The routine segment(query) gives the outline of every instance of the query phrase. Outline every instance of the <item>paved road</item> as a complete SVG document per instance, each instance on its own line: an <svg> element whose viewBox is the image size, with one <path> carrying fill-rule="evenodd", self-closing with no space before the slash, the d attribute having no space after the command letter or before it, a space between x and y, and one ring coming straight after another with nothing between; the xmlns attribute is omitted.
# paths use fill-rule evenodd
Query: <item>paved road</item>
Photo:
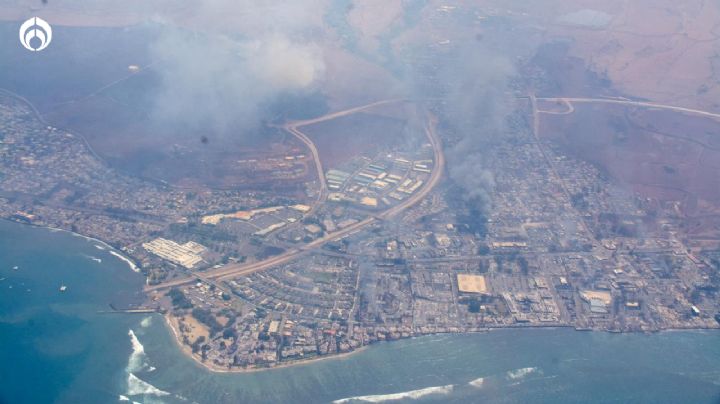
<svg viewBox="0 0 720 404"><path fill-rule="evenodd" d="M720 113L715 113L707 111L658 103L628 100L623 98L602 98L558 97L554 98L538 97L531 93L530 100L532 105L534 120L534 130L537 137L539 126L539 113L545 111L539 111L537 105L537 100L566 103L570 109L574 111L572 103L597 103L612 104L659 109L685 113L720 120ZM689 252L690 250L681 239L672 238L682 245L683 249L690 260L693 260ZM587 229L587 226L582 219L583 226Z"/></svg>
<svg viewBox="0 0 720 404"><path fill-rule="evenodd" d="M436 186L442 176L445 164L445 159L440 138L436 135L435 128L437 122L437 118L431 116L425 128L426 135L433 149L434 159L434 166L430 177L424 187L411 197L399 204L378 215L381 219L386 219L390 218L398 213L419 202L430 193L432 189Z"/></svg>
<svg viewBox="0 0 720 404"><path fill-rule="evenodd" d="M285 125L283 128L292 134L307 146L313 156L314 164L316 168L317 175L321 188L321 196L319 197L319 201L324 200L324 196L327 192L327 187L323 168L317 148L311 140L304 134L298 130L296 125Z"/></svg>
<svg viewBox="0 0 720 404"><path fill-rule="evenodd" d="M538 100L554 102L564 102L572 108L572 103L600 103L613 104L661 109L687 113L716 119L720 119L720 114L701 110L662 104L649 102L633 101L624 99L604 98L581 98L561 97L553 98L537 97L536 99Z"/></svg>
<svg viewBox="0 0 720 404"><path fill-rule="evenodd" d="M310 214L320 205L325 202L328 194L328 190L323 167L318 150L310 138L299 130L300 127L311 125L349 115L378 106L387 104L408 101L401 99L393 99L389 100L385 100L329 114L315 118L306 120L290 121L281 127L297 138L308 147L312 155L316 169L317 176L320 183L321 191L316 202Z"/></svg>
<svg viewBox="0 0 720 404"><path fill-rule="evenodd" d="M300 127L318 123L349 115L378 106L383 105L400 102L405 102L410 101L405 99L392 99L388 100L384 100L340 111L315 118L306 120L293 121L284 126Z"/></svg>
<svg viewBox="0 0 720 404"><path fill-rule="evenodd" d="M572 210L590 239L593 240L596 245L600 244L592 231L587 224L581 213L571 204L572 198L564 179L557 171L553 161L547 153L542 145L540 137L540 111L538 108L537 102L538 98L532 92L529 97L530 97L533 119L533 134L537 143L538 149L545 160L551 174L555 178ZM568 102L566 99L562 99L563 101ZM555 101L555 99L545 99Z"/></svg>
<svg viewBox="0 0 720 404"><path fill-rule="evenodd" d="M399 204L373 217L369 217L345 228L327 235L295 249L289 250L279 255L257 262L249 264L232 264L202 272L195 276L178 279L156 285L149 286L144 289L148 292L183 285L194 282L198 277L204 280L224 280L260 271L292 261L330 242L339 240L361 230L376 221L388 219L421 201L437 184L441 178L444 168L445 160L440 139L435 132L436 119L431 117L425 129L426 134L433 148L434 160L434 166L429 180L417 193ZM331 114L315 119L291 123L288 127L297 127L299 122L303 126L358 112L372 107L398 101L390 100L375 103Z"/></svg>

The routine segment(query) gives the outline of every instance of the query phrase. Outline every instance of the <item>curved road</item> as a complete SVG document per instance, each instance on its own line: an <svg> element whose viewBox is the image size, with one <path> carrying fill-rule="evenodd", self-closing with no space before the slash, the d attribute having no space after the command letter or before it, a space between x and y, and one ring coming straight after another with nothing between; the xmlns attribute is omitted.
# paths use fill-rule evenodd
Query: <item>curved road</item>
<svg viewBox="0 0 720 404"><path fill-rule="evenodd" d="M232 264L202 272L196 275L146 287L144 291L149 292L192 283L198 278L205 280L223 280L264 270L274 266L289 262L330 242L338 240L356 232L379 220L389 219L404 210L416 204L429 194L442 177L445 161L441 141L435 132L436 118L430 117L425 128L426 135L433 149L434 159L433 170L427 182L418 192L399 204L377 215L368 218L295 249L289 250L279 255L258 262L247 264ZM292 122L284 126L288 130L303 126L328 120L358 112L376 106L401 101L399 100L388 100L346 110L309 120ZM317 152L313 143L311 151ZM305 135L298 131L304 138L310 141Z"/></svg>
<svg viewBox="0 0 720 404"><path fill-rule="evenodd" d="M390 99L376 102L358 107L336 112L312 119L287 122L282 128L290 133L297 138L308 147L312 155L316 169L317 176L319 180L321 189L316 202L311 212L318 206L326 200L328 192L326 181L322 164L318 151L314 143L304 134L298 128L330 120L349 115L378 106L393 103L407 101L402 99Z"/></svg>
<svg viewBox="0 0 720 404"><path fill-rule="evenodd" d="M682 107L668 105L649 102L634 101L622 99L590 98L577 98L561 97L553 98L537 97L536 100L555 102L564 102L572 108L572 103L602 103L653 108L682 112L716 119L720 119L720 114L706 111ZM540 112L547 113L547 111L538 111Z"/></svg>

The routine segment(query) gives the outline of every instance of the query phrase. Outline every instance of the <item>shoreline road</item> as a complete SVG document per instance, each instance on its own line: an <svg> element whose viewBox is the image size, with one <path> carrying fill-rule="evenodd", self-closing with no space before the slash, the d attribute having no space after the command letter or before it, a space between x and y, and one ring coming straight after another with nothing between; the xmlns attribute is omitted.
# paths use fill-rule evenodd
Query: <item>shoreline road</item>
<svg viewBox="0 0 720 404"><path fill-rule="evenodd" d="M330 242L339 240L359 231L377 221L389 219L404 210L418 203L432 191L442 177L445 161L441 140L435 130L437 119L430 115L425 129L425 133L433 149L434 161L433 169L427 182L416 194L397 205L385 211L348 226L341 230L329 234L314 241L265 260L247 264L232 264L202 272L196 275L178 279L155 285L149 285L145 288L145 292L151 292L192 283L198 278L205 280L223 280L264 270L274 266L286 263L319 248ZM314 119L289 123L283 127L287 128L295 128L351 114L376 106L406 100L388 100L338 112Z"/></svg>

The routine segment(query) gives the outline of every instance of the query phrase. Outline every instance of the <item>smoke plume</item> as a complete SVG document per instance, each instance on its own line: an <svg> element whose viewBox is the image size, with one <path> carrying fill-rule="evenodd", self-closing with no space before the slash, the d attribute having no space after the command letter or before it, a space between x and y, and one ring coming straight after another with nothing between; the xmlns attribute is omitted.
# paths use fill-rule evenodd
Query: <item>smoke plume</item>
<svg viewBox="0 0 720 404"><path fill-rule="evenodd" d="M484 158L490 146L507 133L507 118L513 111L513 100L509 94L509 81L515 73L513 65L503 56L496 52L475 44L458 47L456 58L444 65L441 71L445 86L445 115L459 140L446 151L449 177L463 190L463 198L482 212L490 208L495 182L493 173L485 167Z"/></svg>
<svg viewBox="0 0 720 404"><path fill-rule="evenodd" d="M163 16L157 19L165 22L165 27L151 46L151 53L156 61L154 70L159 73L161 82L153 104L152 117L158 122L192 130L204 129L219 134L237 135L255 130L262 120L271 118L267 107L283 94L302 95L316 90L324 78L325 64L321 46L311 39L314 25L311 18L303 18L309 7L305 1L302 10L297 3L285 2L271 6L242 1L234 2L215 0L204 6L193 18L193 24L210 23L214 24L196 31ZM217 15L221 10L226 16Z"/></svg>

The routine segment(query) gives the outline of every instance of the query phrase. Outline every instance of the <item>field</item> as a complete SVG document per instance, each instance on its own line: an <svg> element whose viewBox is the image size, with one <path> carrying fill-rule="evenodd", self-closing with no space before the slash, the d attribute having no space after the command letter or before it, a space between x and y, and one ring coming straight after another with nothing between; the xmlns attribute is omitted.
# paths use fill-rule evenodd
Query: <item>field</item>
<svg viewBox="0 0 720 404"><path fill-rule="evenodd" d="M687 232L699 235L715 229L720 218L720 122L707 118L692 116L677 112L613 105L575 104L573 113L559 114L567 106L560 106L554 103L540 103L540 109L553 111L557 114L541 114L541 134L546 138L558 142L568 154L593 163L624 188L645 198L656 200L663 207L676 207L687 218L686 225Z"/></svg>
<svg viewBox="0 0 720 404"><path fill-rule="evenodd" d="M113 97L99 95L82 101L58 107L45 115L45 119L51 124L83 135L96 153L112 166L132 175L163 181L186 188L223 188L255 186L284 179L275 177L274 168L298 172L288 176L291 182L303 181L306 173L306 163L299 161L288 167L273 167L272 160L282 161L287 156L307 154L300 144L280 130L269 128L258 128L252 134L216 134L211 131L196 131L175 127L155 125L139 109L117 104ZM255 160L256 164L240 163Z"/></svg>
<svg viewBox="0 0 720 404"><path fill-rule="evenodd" d="M373 157L379 152L410 143L412 138L421 139L422 133L413 135L407 123L406 119L393 116L362 112L319 123L302 128L303 133L309 136L316 145L325 168L335 168L359 155Z"/></svg>

